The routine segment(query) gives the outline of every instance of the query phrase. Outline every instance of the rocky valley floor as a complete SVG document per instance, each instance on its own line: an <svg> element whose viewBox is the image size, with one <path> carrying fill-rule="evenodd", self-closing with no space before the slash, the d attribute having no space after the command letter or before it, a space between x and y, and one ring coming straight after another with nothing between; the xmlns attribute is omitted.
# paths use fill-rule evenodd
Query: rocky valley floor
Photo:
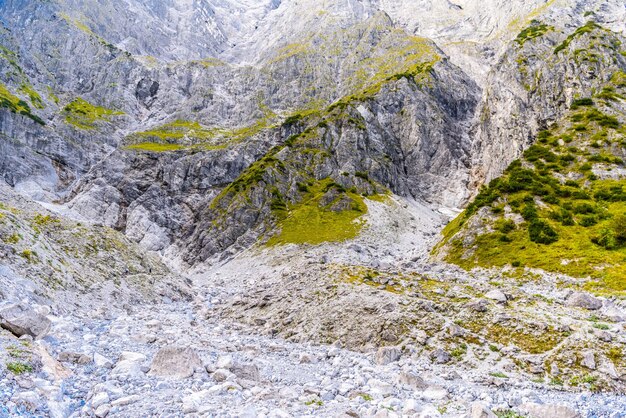
<svg viewBox="0 0 626 418"><path fill-rule="evenodd" d="M117 300L107 287L94 286L88 297L73 298L70 292L53 304L42 293L37 283L26 280L6 265L0 274L6 289L0 315L7 324L12 322L6 306L20 301L33 334L50 327L41 339L18 338L8 330L0 331L2 374L0 381L0 416L120 416L230 416L247 417L319 416L516 417L625 417L624 366L620 351L626 341L623 326L626 314L622 301L571 291L576 286L560 277L528 272L528 276L506 277L487 271L466 272L450 265L429 261L429 249L436 241L445 216L423 204L390 196L382 202L368 202L369 210L362 234L352 242L308 247L295 246L255 247L226 262L217 262L196 268L176 291L163 292L156 300L143 299ZM15 213L34 210L20 199L11 201Z"/></svg>

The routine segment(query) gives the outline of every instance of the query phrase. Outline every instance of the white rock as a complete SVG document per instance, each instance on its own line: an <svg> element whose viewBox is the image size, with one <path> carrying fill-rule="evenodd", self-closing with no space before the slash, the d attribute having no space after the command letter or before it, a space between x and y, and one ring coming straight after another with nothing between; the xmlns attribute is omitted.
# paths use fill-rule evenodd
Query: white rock
<svg viewBox="0 0 626 418"><path fill-rule="evenodd" d="M570 407L565 405L549 404L525 403L520 406L520 410L525 413L531 418L580 418L580 414Z"/></svg>
<svg viewBox="0 0 626 418"><path fill-rule="evenodd" d="M111 402L112 407L131 405L130 404L138 402L141 398L139 395L130 395L132 396L123 397L118 399Z"/></svg>
<svg viewBox="0 0 626 418"><path fill-rule="evenodd" d="M151 364L149 374L155 376L176 379L184 379L192 376L196 370L202 370L202 362L195 350L188 347L183 348L179 347L168 346L160 349L156 354Z"/></svg>
<svg viewBox="0 0 626 418"><path fill-rule="evenodd" d="M113 362L108 358L96 352L93 356L94 363L97 367L104 368L112 368L113 366Z"/></svg>
<svg viewBox="0 0 626 418"><path fill-rule="evenodd" d="M233 358L230 356L220 356L217 361L215 365L217 369L225 369L229 370L232 367L233 363Z"/></svg>
<svg viewBox="0 0 626 418"><path fill-rule="evenodd" d="M132 352L122 352L120 358L115 367L111 372L111 376L117 377L118 376L138 376L143 374L142 368L142 364L146 361L146 356L140 353Z"/></svg>
<svg viewBox="0 0 626 418"><path fill-rule="evenodd" d="M394 387L390 384L380 380L372 378L368 380L367 384L370 387L373 394L377 394L386 397L391 395L395 393Z"/></svg>
<svg viewBox="0 0 626 418"><path fill-rule="evenodd" d="M480 402L474 402L471 406L470 414L470 418L497 418L497 416L484 404Z"/></svg>
<svg viewBox="0 0 626 418"><path fill-rule="evenodd" d="M108 403L110 399L108 393L104 392L101 392L94 395L91 400L91 405L93 409L96 409L102 405Z"/></svg>
<svg viewBox="0 0 626 418"><path fill-rule="evenodd" d="M209 390L201 390L203 391L196 392L183 398L182 407L183 413L188 414L199 412L200 407L208 402L212 395Z"/></svg>
<svg viewBox="0 0 626 418"><path fill-rule="evenodd" d="M111 407L110 409L110 405L106 404L102 405L94 411L95 416L99 418L103 418L107 416L109 414Z"/></svg>
<svg viewBox="0 0 626 418"><path fill-rule="evenodd" d="M485 297L489 299L497 301L499 303L505 303L507 302L507 298L505 294L501 291L496 289L493 289L485 294Z"/></svg>

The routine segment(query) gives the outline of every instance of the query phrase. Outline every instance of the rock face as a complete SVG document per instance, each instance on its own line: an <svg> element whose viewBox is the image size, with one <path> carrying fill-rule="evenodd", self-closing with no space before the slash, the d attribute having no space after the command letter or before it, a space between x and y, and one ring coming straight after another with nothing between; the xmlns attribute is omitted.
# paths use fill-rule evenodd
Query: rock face
<svg viewBox="0 0 626 418"><path fill-rule="evenodd" d="M28 335L34 338L40 338L46 335L51 326L51 321L44 316L36 312L31 308L22 304L16 304L0 310L0 327L4 328L8 330L18 337Z"/></svg>
<svg viewBox="0 0 626 418"><path fill-rule="evenodd" d="M190 348L170 347L164 347L157 352L151 364L149 374L157 376L178 379L184 379L192 376L195 371L202 369L202 362L194 350Z"/></svg>

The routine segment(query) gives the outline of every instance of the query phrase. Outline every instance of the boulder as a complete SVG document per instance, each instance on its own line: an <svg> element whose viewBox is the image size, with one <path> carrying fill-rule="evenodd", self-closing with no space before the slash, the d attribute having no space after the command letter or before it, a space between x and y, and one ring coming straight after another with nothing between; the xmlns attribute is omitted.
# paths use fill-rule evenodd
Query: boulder
<svg viewBox="0 0 626 418"><path fill-rule="evenodd" d="M396 347L380 347L377 352L375 358L377 364L382 365L386 365L399 360L401 356L401 350Z"/></svg>
<svg viewBox="0 0 626 418"><path fill-rule="evenodd" d="M485 297L489 299L494 300L499 303L505 303L507 302L507 298L505 294L501 291L496 289L494 289L485 294Z"/></svg>
<svg viewBox="0 0 626 418"><path fill-rule="evenodd" d="M256 364L248 363L235 363L230 370L237 378L245 380L254 381L260 381L260 372L259 368Z"/></svg>
<svg viewBox="0 0 626 418"><path fill-rule="evenodd" d="M439 348L430 353L430 357L433 362L437 364L441 364L448 363L451 359L451 355L446 351L440 348Z"/></svg>
<svg viewBox="0 0 626 418"><path fill-rule="evenodd" d="M193 375L195 371L202 369L202 362L194 349L188 347L184 348L180 347L167 346L160 349L156 354L151 364L149 374L151 375L176 379L184 379Z"/></svg>
<svg viewBox="0 0 626 418"><path fill-rule="evenodd" d="M479 300L469 302L466 306L470 309L476 312L486 312L488 307L489 303L487 300L483 299L477 299Z"/></svg>
<svg viewBox="0 0 626 418"><path fill-rule="evenodd" d="M471 406L469 418L498 418L487 406L480 402L474 402Z"/></svg>
<svg viewBox="0 0 626 418"><path fill-rule="evenodd" d="M85 354L73 352L65 351L59 354L58 359L61 362L68 363L72 363L82 365L88 364L92 362L92 357Z"/></svg>
<svg viewBox="0 0 626 418"><path fill-rule="evenodd" d="M549 404L540 404L529 402L531 403L525 403L520 406L520 410L525 413L530 418L544 418L548 417L553 418L579 418L582 416L571 407L565 405Z"/></svg>
<svg viewBox="0 0 626 418"><path fill-rule="evenodd" d="M583 308L589 310L599 310L602 306L602 301L599 299L586 293L580 292L573 292L567 299L566 303L568 306L575 307Z"/></svg>
<svg viewBox="0 0 626 418"><path fill-rule="evenodd" d="M29 335L36 339L44 336L49 332L51 325L51 321L31 308L24 304L15 304L0 310L0 326L6 329L18 337Z"/></svg>
<svg viewBox="0 0 626 418"><path fill-rule="evenodd" d="M591 370L595 370L596 366L595 355L593 351L588 350L582 353L581 365Z"/></svg>
<svg viewBox="0 0 626 418"><path fill-rule="evenodd" d="M119 359L114 368L111 372L111 377L124 376L139 376L144 373L141 367L143 363L146 359L146 356L140 353L132 352L122 352Z"/></svg>
<svg viewBox="0 0 626 418"><path fill-rule="evenodd" d="M397 380L399 384L407 386L412 388L416 390L422 390L428 387L428 384L421 377L414 373L410 372L403 372L398 375Z"/></svg>

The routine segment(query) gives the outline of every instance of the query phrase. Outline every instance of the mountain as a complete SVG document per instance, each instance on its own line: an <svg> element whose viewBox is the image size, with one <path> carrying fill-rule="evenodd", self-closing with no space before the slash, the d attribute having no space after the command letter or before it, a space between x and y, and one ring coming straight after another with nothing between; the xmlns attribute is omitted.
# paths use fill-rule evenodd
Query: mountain
<svg viewBox="0 0 626 418"><path fill-rule="evenodd" d="M621 0L448 1L360 0L112 0L0 0L0 391L0 416L299 416L612 417L626 409L625 305L624 139L626 135L626 8Z"/></svg>

